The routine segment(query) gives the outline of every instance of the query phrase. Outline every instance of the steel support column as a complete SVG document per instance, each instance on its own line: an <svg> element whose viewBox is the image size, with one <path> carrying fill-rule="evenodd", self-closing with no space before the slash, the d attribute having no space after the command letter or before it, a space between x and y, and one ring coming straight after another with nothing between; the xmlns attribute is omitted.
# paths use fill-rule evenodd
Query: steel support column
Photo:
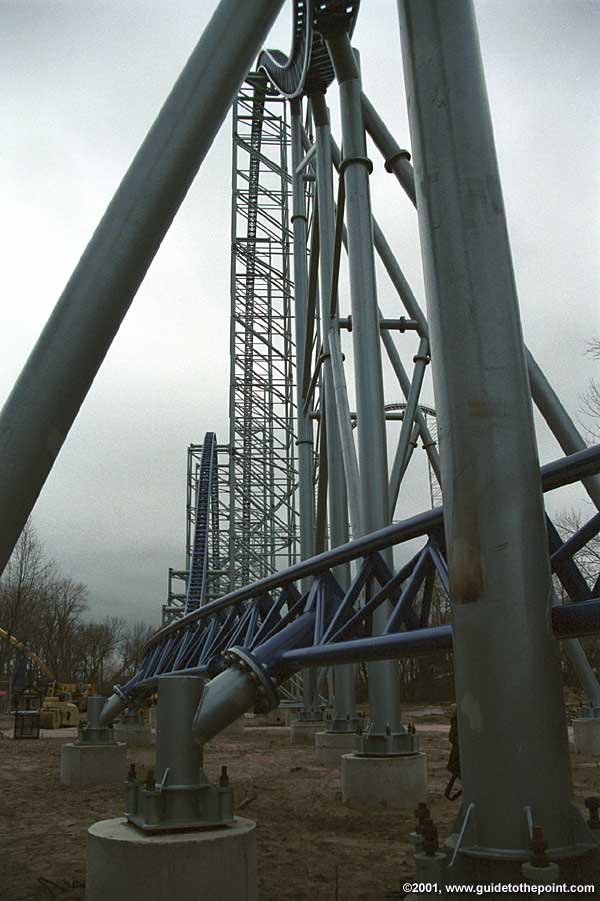
<svg viewBox="0 0 600 901"><path fill-rule="evenodd" d="M298 496L300 549L301 559L306 559L314 553L314 535L315 523L313 473L313 429L310 411L303 412L302 388L304 379L304 348L306 340L308 279L307 266L307 219L305 205L303 174L297 170L303 155L302 144L302 106L300 100L292 100L291 105L291 144L293 179L292 189L293 197L292 221L294 248L294 292L295 314L296 372L298 470L299 487ZM303 590L307 590L308 586L302 585Z"/></svg>
<svg viewBox="0 0 600 901"><path fill-rule="evenodd" d="M450 4L421 0L398 0L405 80L416 171L417 198L433 365L434 390L439 427L451 596L454 604L455 671L465 809L473 804L461 851L496 859L523 860L528 852L528 813L542 828L551 848L574 854L589 837L572 804L567 735L558 652L550 627L552 587L527 369L497 162L473 8L470 0L455 0Z"/></svg>
<svg viewBox="0 0 600 901"><path fill-rule="evenodd" d="M341 175L345 180L347 228L357 410L358 453L361 482L360 508L361 512L361 531L365 533L385 526L390 520L385 415L379 319L376 284L369 182L370 164L366 155L366 142L362 113L360 72L346 33L326 37L339 85L344 159L341 164ZM369 668L369 701L374 734L396 733L401 731L399 679L395 663L372 663ZM382 606L374 614L374 630L376 634L382 631L387 612Z"/></svg>
<svg viewBox="0 0 600 901"><path fill-rule="evenodd" d="M426 319L413 294L374 216L372 220L375 249L388 273L390 279L409 315L418 322L417 331L420 337L428 337L428 329ZM410 390L410 381L405 371L394 341L388 330L381 329L381 339L391 364L406 399ZM434 440L428 430L426 421L418 407L415 416L424 448L437 480L441 482L439 460ZM341 163L341 153L332 137L332 153L334 165L339 171ZM344 227L344 246L348 248L347 231ZM394 515L390 500L390 516Z"/></svg>
<svg viewBox="0 0 600 901"><path fill-rule="evenodd" d="M304 360L307 326L308 283L307 260L307 216L303 175L303 169L299 167L303 157L302 134L302 102L298 99L290 101L291 116L292 193L293 197L292 214L294 253L293 263L295 319L297 431L298 463L298 497L300 554L301 560L308 559L315 551L315 516L313 470L313 429L310 409L305 412L303 408ZM311 687L313 680L310 669L303 672L303 710L308 714L313 701ZM300 586L305 593L310 587L310 579L303 579Z"/></svg>
<svg viewBox="0 0 600 901"><path fill-rule="evenodd" d="M330 125L328 112L323 95L319 94L311 96L311 104L315 126L318 210L320 237L319 266L322 350L323 356L322 376L327 424L328 493L329 539L330 548L338 547L348 541L348 495L342 462L342 451L336 411L336 401L329 345L329 336L331 321L331 292L334 255L335 212L334 208ZM355 716L354 665L335 667L335 719L341 721ZM336 569L336 577L342 588L347 589L350 583L350 569L347 564Z"/></svg>

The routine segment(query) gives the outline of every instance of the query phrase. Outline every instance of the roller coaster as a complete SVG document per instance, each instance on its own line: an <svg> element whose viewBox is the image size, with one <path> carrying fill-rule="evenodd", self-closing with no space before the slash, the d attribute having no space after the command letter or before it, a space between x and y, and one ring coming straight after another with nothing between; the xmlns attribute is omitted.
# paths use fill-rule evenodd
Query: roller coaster
<svg viewBox="0 0 600 901"><path fill-rule="evenodd" d="M148 830L189 828L219 821L220 788L200 792L181 762L248 711L272 711L303 672L304 717L315 715L313 667L334 667L333 733L355 732L346 780L353 761L415 760L419 738L403 722L396 659L444 650L453 652L463 791L456 827L443 849L418 846L417 872L439 884L472 884L489 875L515 879L544 838L530 881L540 881L547 866L574 884L599 878L599 854L594 830L573 804L557 641L563 645L588 699L588 723L600 725L600 685L578 639L600 633L600 585L589 583L576 557L600 532L598 511L565 540L544 510L543 493L580 481L597 511L600 507L600 446L588 447L523 340L474 12L470 0L401 0L398 6L412 150L401 149L362 88L359 62L350 42L360 10L358 2L294 0L292 51L261 50L282 0L222 1L102 220L1 415L0 555L5 563L137 288L229 108L240 109L247 133L236 142L249 155L233 195L244 230L233 230L228 592L211 599L211 573L224 573L217 435L207 432L198 462L184 603L149 641L137 672L108 699L99 717L103 726L162 686L173 700L175 679L181 679L182 707L164 737L155 786L138 788L130 822ZM428 312L423 312L371 208L367 134L417 214ZM417 442L426 452L432 485L441 486L443 506L393 521ZM539 470L532 400L565 454ZM375 267L377 254L395 291L403 313L390 319L379 307ZM369 724L357 724L353 663L368 663ZM338 84L343 138L339 147L332 136L326 96ZM418 339L412 374L407 373L395 339L405 333ZM277 163L267 153L265 137L274 120L269 99L280 104ZM451 599L450 622L432 621L432 600L436 589ZM385 352L403 399L385 397L382 357ZM435 411L420 402L428 365L432 365ZM184 700L185 680L203 680L201 698ZM401 422L395 452L388 468L391 423ZM340 278L344 250L348 261L349 303ZM184 818L167 779L189 803ZM231 809L223 800L221 823L231 823ZM293 287L286 256L293 243ZM402 545L420 542L408 560Z"/></svg>

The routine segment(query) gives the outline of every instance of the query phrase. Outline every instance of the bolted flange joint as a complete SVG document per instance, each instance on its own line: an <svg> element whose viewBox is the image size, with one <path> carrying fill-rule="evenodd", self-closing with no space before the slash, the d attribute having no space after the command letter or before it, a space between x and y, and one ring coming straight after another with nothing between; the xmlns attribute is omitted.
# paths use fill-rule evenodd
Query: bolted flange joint
<svg viewBox="0 0 600 901"><path fill-rule="evenodd" d="M251 676L257 685L257 696L254 709L256 713L267 713L279 706L280 699L275 685L267 674L266 666L258 662L249 651L236 647L232 647L225 656L225 661L230 665L236 665Z"/></svg>

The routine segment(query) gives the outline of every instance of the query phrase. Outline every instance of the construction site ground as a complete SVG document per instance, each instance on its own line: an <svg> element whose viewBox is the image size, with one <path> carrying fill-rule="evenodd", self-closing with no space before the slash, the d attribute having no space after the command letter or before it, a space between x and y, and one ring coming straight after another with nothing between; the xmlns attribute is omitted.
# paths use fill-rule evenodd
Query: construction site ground
<svg viewBox="0 0 600 901"><path fill-rule="evenodd" d="M359 812L345 808L341 801L340 770L319 765L311 747L290 746L289 729L282 727L246 728L243 735L217 738L204 756L209 779L217 779L223 764L228 766L238 813L257 822L259 901L335 901L403 898L402 883L413 874L408 834L414 826L413 812L382 809L376 812ZM68 788L59 784L59 762L62 743L74 740L74 730L47 732L38 740L12 740L10 718L0 718L0 820L0 901L79 901L84 898L86 830L94 821L121 816L124 808L124 787L118 785ZM406 717L415 723L427 758L430 807L441 836L447 835L456 815L458 805L443 798L447 779L449 705L423 706L407 708ZM600 759L572 754L576 802L600 791ZM154 764L154 749L130 749L127 758L135 763L140 777Z"/></svg>

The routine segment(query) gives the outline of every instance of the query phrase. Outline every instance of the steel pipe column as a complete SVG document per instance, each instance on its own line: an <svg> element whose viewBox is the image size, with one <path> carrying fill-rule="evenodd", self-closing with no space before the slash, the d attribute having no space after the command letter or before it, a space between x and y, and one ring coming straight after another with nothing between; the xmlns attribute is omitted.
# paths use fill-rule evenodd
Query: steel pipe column
<svg viewBox="0 0 600 901"><path fill-rule="evenodd" d="M324 359L322 367L327 425L328 511L330 547L338 547L349 540L348 516L348 497L344 470L341 464L342 452L336 409L337 402L333 378L329 342L332 275L334 262L335 213L333 198L333 186L329 114L322 94L311 95L311 104L315 126L317 182L317 195L320 239L319 264L322 352ZM355 715L354 665L335 667L335 716L338 721ZM336 577L342 588L347 589L350 583L350 567L347 563L336 570Z"/></svg>
<svg viewBox="0 0 600 901"><path fill-rule="evenodd" d="M313 429L309 411L303 412L302 388L304 380L304 348L306 340L308 279L307 268L307 221L304 196L303 174L296 171L303 157L302 138L302 107L300 99L290 102L291 110L291 144L293 179L293 200L292 219L294 250L294 284L296 363L297 409L297 432L299 486L298 493L300 528L300 550L302 559L307 559L314 554L314 534L315 522L313 476ZM310 586L303 585L304 591Z"/></svg>
<svg viewBox="0 0 600 901"><path fill-rule="evenodd" d="M291 146L293 179L292 188L293 195L292 220L294 251L294 293L295 315L296 371L298 474L298 505L301 560L307 559L314 554L315 520L313 474L313 428L309 410L304 412L303 394L304 374L304 349L306 341L308 292L307 253L307 220L304 193L303 171L297 171L303 157L302 132L302 104L300 99L290 101L291 117ZM310 669L303 672L303 705L306 713L312 705L311 676ZM304 592L310 588L310 580L304 579L301 587Z"/></svg>
<svg viewBox="0 0 600 901"><path fill-rule="evenodd" d="M5 565L42 488L72 424L128 308L218 130L228 112L238 90L279 11L284 0L257 0L251 3L222 0L131 165L69 281L0 415L0 573Z"/></svg>
<svg viewBox="0 0 600 901"><path fill-rule="evenodd" d="M327 45L331 55L339 85L344 159L341 164L341 175L345 180L347 228L357 413L358 450L361 492L360 497L361 529L364 534L387 525L390 520L385 415L380 336L374 256L369 180L370 164L366 155L366 142L362 114L360 74L348 36L344 33L327 37ZM397 668L393 662L373 663L369 668L369 701L374 734L396 733L401 730L400 695ZM374 614L374 634L382 632L388 613L383 605Z"/></svg>
<svg viewBox="0 0 600 901"><path fill-rule="evenodd" d="M417 200L431 340L435 398L439 427L451 596L454 602L453 636L465 809L474 804L462 846L492 858L524 859L528 844L527 809L543 830L551 848L575 852L578 822L572 803L567 734L557 647L550 628L552 587L527 369L494 142L473 9L470 0L442 3L431 0L398 0L405 79L416 173Z"/></svg>
<svg viewBox="0 0 600 901"><path fill-rule="evenodd" d="M206 781L202 766L202 752L194 741L192 730L192 722L203 693L204 680L199 677L189 676L168 675L160 677L158 685L157 732L155 779L157 784L165 782L182 790L172 792L171 816L191 821L198 816L197 796L189 789Z"/></svg>

